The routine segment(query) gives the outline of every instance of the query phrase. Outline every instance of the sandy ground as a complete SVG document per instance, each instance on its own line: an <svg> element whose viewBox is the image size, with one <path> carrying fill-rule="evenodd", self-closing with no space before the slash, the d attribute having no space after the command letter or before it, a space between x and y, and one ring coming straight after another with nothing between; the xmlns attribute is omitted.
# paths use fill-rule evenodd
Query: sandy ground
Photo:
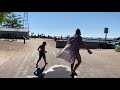
<svg viewBox="0 0 120 90"><path fill-rule="evenodd" d="M44 61L42 58L41 61L39 63L39 69L34 67L38 59L38 53L37 49L40 44L42 44L43 40L47 42L46 51L47 51L46 56L48 64L44 69L44 70L40 72L44 72L45 74L44 78L70 78L70 64L67 62L61 59L56 59L56 56L60 49L56 49L54 40L48 39L29 39L31 40L26 40L26 44L23 43L23 40L12 41L8 41L0 40L0 77L3 78L34 78L38 77L33 73L37 70L41 70L44 65ZM120 52L115 52L115 50L113 49L106 49L108 50L100 49L92 49L93 53L92 55L88 54L87 51L82 49L80 51L82 59L82 63L81 64L77 70L78 76L77 78L120 78Z"/></svg>
<svg viewBox="0 0 120 90"><path fill-rule="evenodd" d="M21 51L19 50L24 49L25 45L22 43L14 41L12 41L0 40L0 65L7 61L8 60L12 58L15 53Z"/></svg>

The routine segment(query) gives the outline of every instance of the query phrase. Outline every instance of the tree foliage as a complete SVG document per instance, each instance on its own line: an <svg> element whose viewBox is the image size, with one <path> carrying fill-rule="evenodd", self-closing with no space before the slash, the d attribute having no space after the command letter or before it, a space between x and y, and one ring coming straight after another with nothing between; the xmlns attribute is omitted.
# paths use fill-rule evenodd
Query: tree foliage
<svg viewBox="0 0 120 90"><path fill-rule="evenodd" d="M11 14L11 12L0 12L0 25L6 21L6 18L8 14Z"/></svg>
<svg viewBox="0 0 120 90"><path fill-rule="evenodd" d="M4 21L1 26L9 28L20 28L24 25L22 24L21 24L23 20L21 16L19 14L18 16L14 13L10 13L6 15Z"/></svg>

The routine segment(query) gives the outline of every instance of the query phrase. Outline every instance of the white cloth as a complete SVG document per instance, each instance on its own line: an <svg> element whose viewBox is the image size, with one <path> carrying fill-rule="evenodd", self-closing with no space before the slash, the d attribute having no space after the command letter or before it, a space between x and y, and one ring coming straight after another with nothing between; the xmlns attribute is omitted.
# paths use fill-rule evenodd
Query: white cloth
<svg viewBox="0 0 120 90"><path fill-rule="evenodd" d="M78 53L79 55L80 44L82 40L82 37L77 35L75 35L75 36L69 39L67 44L66 45L60 52L57 56L57 58L60 58L72 64L75 60L77 55Z"/></svg>

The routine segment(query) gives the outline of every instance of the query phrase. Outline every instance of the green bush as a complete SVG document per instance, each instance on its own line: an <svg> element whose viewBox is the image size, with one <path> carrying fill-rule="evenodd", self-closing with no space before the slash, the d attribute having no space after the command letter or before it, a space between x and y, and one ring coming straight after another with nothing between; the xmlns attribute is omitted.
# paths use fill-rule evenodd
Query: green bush
<svg viewBox="0 0 120 90"><path fill-rule="evenodd" d="M115 47L120 49L120 45L115 45L117 46Z"/></svg>

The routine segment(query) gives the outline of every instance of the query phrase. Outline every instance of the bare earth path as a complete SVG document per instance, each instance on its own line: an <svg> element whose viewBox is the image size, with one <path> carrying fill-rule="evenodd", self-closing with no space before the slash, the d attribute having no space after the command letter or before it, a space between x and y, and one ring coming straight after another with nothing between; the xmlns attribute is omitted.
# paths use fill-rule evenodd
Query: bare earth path
<svg viewBox="0 0 120 90"><path fill-rule="evenodd" d="M5 55L8 56L5 61L0 64L0 78L32 78L37 77L32 73L34 73L36 69L35 66L36 63L38 58L38 53L37 49L40 44L42 44L43 40L47 42L46 51L47 51L46 56L48 64L45 68L45 71L49 69L51 67L55 65L63 65L67 67L68 67L71 65L65 61L61 59L56 59L56 56L60 49L56 49L55 47L55 43L53 40L49 39L31 39L27 41L26 42L26 43L22 49L15 52L11 55ZM92 55L88 54L86 50L80 50L80 51L82 58L82 63L77 70L79 71L77 71L79 74L78 78L119 78L120 76L120 54L119 52L115 52L113 49L105 50L95 49L97 50L93 50L92 49L93 53ZM63 78L70 78L69 73L59 69L59 68L55 71L58 73L63 74ZM54 73L48 75L46 74L45 78L61 78L61 77ZM42 58L41 61L39 62L39 66L41 69L44 65L44 62ZM1 54L2 56L2 52L0 52ZM2 57L1 60L3 59ZM57 72L58 70L59 72Z"/></svg>

